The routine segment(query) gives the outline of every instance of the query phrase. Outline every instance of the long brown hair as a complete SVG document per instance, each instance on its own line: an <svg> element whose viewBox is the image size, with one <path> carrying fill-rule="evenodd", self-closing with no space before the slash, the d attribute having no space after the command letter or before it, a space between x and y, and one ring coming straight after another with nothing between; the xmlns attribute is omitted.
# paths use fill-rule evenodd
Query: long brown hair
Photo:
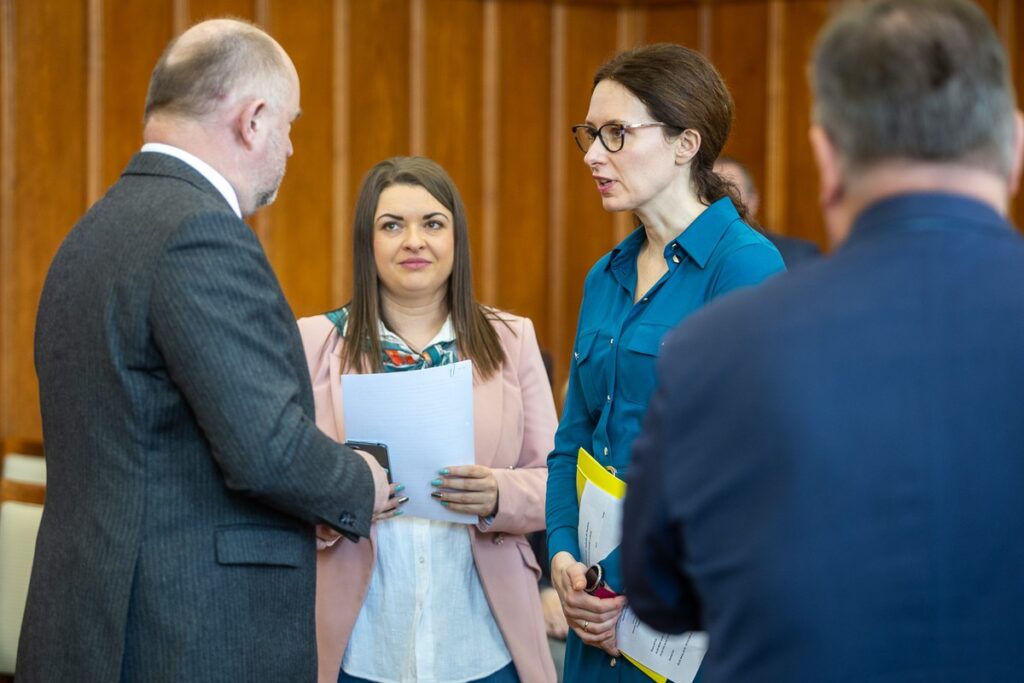
<svg viewBox="0 0 1024 683"><path fill-rule="evenodd" d="M733 113L733 100L720 75L711 63L700 52L668 42L644 46L620 53L599 68L594 76L593 87L605 80L615 81L627 89L645 105L649 113L656 121L667 124L666 135L678 135L687 129L697 130L701 138L700 147L691 164L691 176L698 199L709 204L723 197L729 197L743 219L747 220L747 211L734 188L713 171L713 165L723 148L730 132Z"/></svg>
<svg viewBox="0 0 1024 683"><path fill-rule="evenodd" d="M407 156L387 159L374 166L363 179L355 207L353 230L353 263L352 298L348 304L348 320L342 357L343 365L379 372L383 370L378 324L383 318L380 305L379 282L373 248L375 215L381 193L391 185L408 185L422 187L452 213L454 245L453 268L449 279L446 299L455 333L460 359L473 361L476 371L481 378L489 378L507 358L491 321L499 318L495 313L477 302L473 291L468 226L464 205L455 184L440 165L428 158Z"/></svg>

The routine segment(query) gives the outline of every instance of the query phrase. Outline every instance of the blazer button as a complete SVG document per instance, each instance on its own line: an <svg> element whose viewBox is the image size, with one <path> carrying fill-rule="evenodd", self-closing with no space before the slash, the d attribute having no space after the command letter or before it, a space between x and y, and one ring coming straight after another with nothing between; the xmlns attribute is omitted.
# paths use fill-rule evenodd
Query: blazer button
<svg viewBox="0 0 1024 683"><path fill-rule="evenodd" d="M504 539L502 533L498 533L497 535L496 533L493 539L493 543L499 545L503 544Z"/></svg>

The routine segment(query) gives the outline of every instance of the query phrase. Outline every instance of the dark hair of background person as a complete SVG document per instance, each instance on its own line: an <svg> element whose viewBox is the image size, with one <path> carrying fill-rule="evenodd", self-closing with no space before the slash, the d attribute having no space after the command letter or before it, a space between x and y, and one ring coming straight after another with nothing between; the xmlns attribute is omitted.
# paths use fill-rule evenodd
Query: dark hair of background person
<svg viewBox="0 0 1024 683"><path fill-rule="evenodd" d="M886 0L881 2L854 4L842 11L818 38L809 70L815 99L814 118L841 152L846 170L858 170L879 161L903 159L924 162L959 161L1007 175L1013 150L1015 98L1003 45L982 10L969 0Z"/></svg>
<svg viewBox="0 0 1024 683"><path fill-rule="evenodd" d="M731 186L713 171L714 162L722 151L731 129L734 105L730 94L720 75L711 63L697 51L672 43L657 43L622 52L600 67L594 76L593 87L605 80L612 80L623 86L642 102L655 120L668 125L664 133L669 137L678 135L688 128L700 133L701 145L691 165L691 176L698 197L708 204L728 195L741 217L747 220L747 209Z"/></svg>
<svg viewBox="0 0 1024 683"><path fill-rule="evenodd" d="M355 207L353 230L353 265L352 298L348 304L348 321L342 359L345 364L378 372L383 371L377 321L384 320L381 312L378 277L374 255L375 214L381 192L393 185L408 185L422 187L451 213L454 244L453 269L448 283L447 300L461 360L472 360L480 377L487 378L497 371L506 359L497 334L490 321L499 317L475 300L472 281L468 226L464 205L455 184L439 164L425 157L394 157L376 164L364 178Z"/></svg>
<svg viewBox="0 0 1024 683"><path fill-rule="evenodd" d="M196 42L171 62L169 58L178 43L178 38L171 42L159 59L152 73L144 109L144 121L148 120L153 113L162 112L194 119L210 115L241 83L251 88L265 89L268 97L276 106L287 83L287 65L281 49L263 31L243 20L236 20L240 24L235 28Z"/></svg>

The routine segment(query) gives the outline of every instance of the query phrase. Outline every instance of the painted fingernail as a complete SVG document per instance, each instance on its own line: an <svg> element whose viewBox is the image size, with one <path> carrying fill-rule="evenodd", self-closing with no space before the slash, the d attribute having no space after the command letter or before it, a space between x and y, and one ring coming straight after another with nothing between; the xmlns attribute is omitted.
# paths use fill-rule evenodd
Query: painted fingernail
<svg viewBox="0 0 1024 683"><path fill-rule="evenodd" d="M394 490L396 493L401 491L405 488L403 484L398 484L395 488Z"/></svg>
<svg viewBox="0 0 1024 683"><path fill-rule="evenodd" d="M404 511L400 510L396 510L394 513L394 516L400 516L404 514Z"/></svg>
<svg viewBox="0 0 1024 683"><path fill-rule="evenodd" d="M442 480L438 479L435 479L431 481L431 485L436 486L442 486L443 484Z"/></svg>
<svg viewBox="0 0 1024 683"><path fill-rule="evenodd" d="M440 504L443 506L447 507L449 506L449 502L447 501L440 501Z"/></svg>
<svg viewBox="0 0 1024 683"><path fill-rule="evenodd" d="M449 473L449 469L447 468L443 468L437 472L439 473L437 474L444 475L448 475Z"/></svg>
<svg viewBox="0 0 1024 683"><path fill-rule="evenodd" d="M406 503L409 499L409 497L408 496L404 496L397 499L399 505Z"/></svg>
<svg viewBox="0 0 1024 683"><path fill-rule="evenodd" d="M443 492L437 491L433 491L435 492L431 492L431 496L436 499L440 499L443 498Z"/></svg>

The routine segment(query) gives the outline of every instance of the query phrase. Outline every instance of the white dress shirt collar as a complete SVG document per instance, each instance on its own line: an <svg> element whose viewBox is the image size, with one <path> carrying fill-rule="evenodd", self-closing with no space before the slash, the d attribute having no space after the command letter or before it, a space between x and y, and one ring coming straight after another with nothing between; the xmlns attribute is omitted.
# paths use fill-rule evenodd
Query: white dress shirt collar
<svg viewBox="0 0 1024 683"><path fill-rule="evenodd" d="M160 153L174 157L184 162L201 174L206 179L221 193L238 217L242 217L239 201L236 193L226 178L211 166L194 155L177 147L161 143L145 143L140 151Z"/></svg>

